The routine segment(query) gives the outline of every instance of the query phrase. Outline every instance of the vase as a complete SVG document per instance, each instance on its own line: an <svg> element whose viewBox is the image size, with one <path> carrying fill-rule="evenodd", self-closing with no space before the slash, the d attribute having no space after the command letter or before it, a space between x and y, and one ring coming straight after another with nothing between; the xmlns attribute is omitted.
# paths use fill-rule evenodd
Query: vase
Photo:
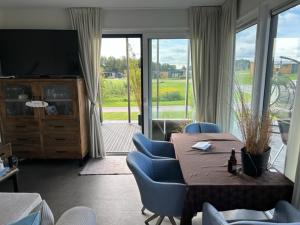
<svg viewBox="0 0 300 225"><path fill-rule="evenodd" d="M138 114L138 125L141 126L143 125L143 118L142 114Z"/></svg>
<svg viewBox="0 0 300 225"><path fill-rule="evenodd" d="M242 166L243 170L243 171L246 175L254 177L258 177L262 175L267 169L270 155L271 148L269 147L261 154L256 155L248 153L246 150L245 146L244 148L241 149Z"/></svg>

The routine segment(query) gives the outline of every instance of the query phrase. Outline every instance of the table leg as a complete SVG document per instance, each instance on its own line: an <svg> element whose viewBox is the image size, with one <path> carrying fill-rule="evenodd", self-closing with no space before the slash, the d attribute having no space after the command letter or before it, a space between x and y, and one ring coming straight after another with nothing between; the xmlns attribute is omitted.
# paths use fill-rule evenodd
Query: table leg
<svg viewBox="0 0 300 225"><path fill-rule="evenodd" d="M180 225L192 225L192 219L194 215L191 210L190 210L186 207L184 207L180 222Z"/></svg>
<svg viewBox="0 0 300 225"><path fill-rule="evenodd" d="M18 178L16 173L12 178L13 182L14 190L14 192L19 192Z"/></svg>

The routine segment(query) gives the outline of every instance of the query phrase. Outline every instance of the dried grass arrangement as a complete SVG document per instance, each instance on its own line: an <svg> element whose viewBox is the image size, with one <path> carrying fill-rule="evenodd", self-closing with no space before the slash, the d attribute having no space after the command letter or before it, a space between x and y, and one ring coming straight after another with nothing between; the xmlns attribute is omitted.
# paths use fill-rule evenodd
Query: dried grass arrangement
<svg viewBox="0 0 300 225"><path fill-rule="evenodd" d="M238 121L238 125L243 137L246 152L252 155L260 155L269 149L271 133L271 127L272 121L269 109L264 115L260 116L255 115L251 108L251 105L246 102L244 93L239 85L236 85L237 89L235 100L235 107L236 105L235 111L236 117Z"/></svg>

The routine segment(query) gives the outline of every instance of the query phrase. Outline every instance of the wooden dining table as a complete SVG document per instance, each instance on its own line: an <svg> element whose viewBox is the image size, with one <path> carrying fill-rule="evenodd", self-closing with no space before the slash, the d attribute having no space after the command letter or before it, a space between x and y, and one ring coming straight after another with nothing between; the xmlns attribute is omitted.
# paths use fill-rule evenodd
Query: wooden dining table
<svg viewBox="0 0 300 225"><path fill-rule="evenodd" d="M207 133L193 134L173 133L170 140L174 145L175 153L180 165L185 183L187 187L187 192L181 219L181 225L188 225L192 223L192 219L195 214L202 211L202 206L204 202L208 202L215 206L218 210L223 211L237 209L250 209L264 211L274 208L275 204L281 200L291 201L293 190L293 183L281 173L275 170L267 171L261 176L256 178L245 175L241 170L236 174L232 174L227 171L227 164L233 147L236 151L236 155L238 168L241 168L241 149L244 145L236 137L228 133ZM212 145L208 151L202 151L191 147L199 141L209 141Z"/></svg>

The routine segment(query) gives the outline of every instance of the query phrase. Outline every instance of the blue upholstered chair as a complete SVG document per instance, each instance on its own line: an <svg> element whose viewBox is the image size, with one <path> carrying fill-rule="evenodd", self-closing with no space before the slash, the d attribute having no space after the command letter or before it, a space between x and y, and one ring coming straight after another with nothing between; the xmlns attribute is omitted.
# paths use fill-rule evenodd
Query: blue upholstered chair
<svg viewBox="0 0 300 225"><path fill-rule="evenodd" d="M184 201L186 193L186 187L184 183L180 167L178 161L174 159L152 159L141 153L136 151L129 153L126 160L128 165L134 176L140 192L141 200L145 208L154 213L154 214L145 221L146 224L152 220L158 217L156 225L160 225L164 218L164 217L168 217L170 221L173 225L176 225L174 218L175 217L181 216Z"/></svg>
<svg viewBox="0 0 300 225"><path fill-rule="evenodd" d="M150 140L147 138L141 133L137 133L133 135L133 142L138 151L144 154L153 159L158 159L175 158L175 153L174 148L172 143L164 141L156 141Z"/></svg>
<svg viewBox="0 0 300 225"><path fill-rule="evenodd" d="M220 133L220 129L217 125L213 123L203 122L196 122L198 123L193 123L186 125L186 127L184 129L184 133L194 134L197 133Z"/></svg>
<svg viewBox="0 0 300 225"><path fill-rule="evenodd" d="M272 219L260 221L248 220L238 221L230 223L226 221L222 214L217 211L213 206L208 203L203 203L203 208L202 225L280 225L300 225L300 212L287 202L283 201L279 201L281 202L278 202L275 208L274 214Z"/></svg>

